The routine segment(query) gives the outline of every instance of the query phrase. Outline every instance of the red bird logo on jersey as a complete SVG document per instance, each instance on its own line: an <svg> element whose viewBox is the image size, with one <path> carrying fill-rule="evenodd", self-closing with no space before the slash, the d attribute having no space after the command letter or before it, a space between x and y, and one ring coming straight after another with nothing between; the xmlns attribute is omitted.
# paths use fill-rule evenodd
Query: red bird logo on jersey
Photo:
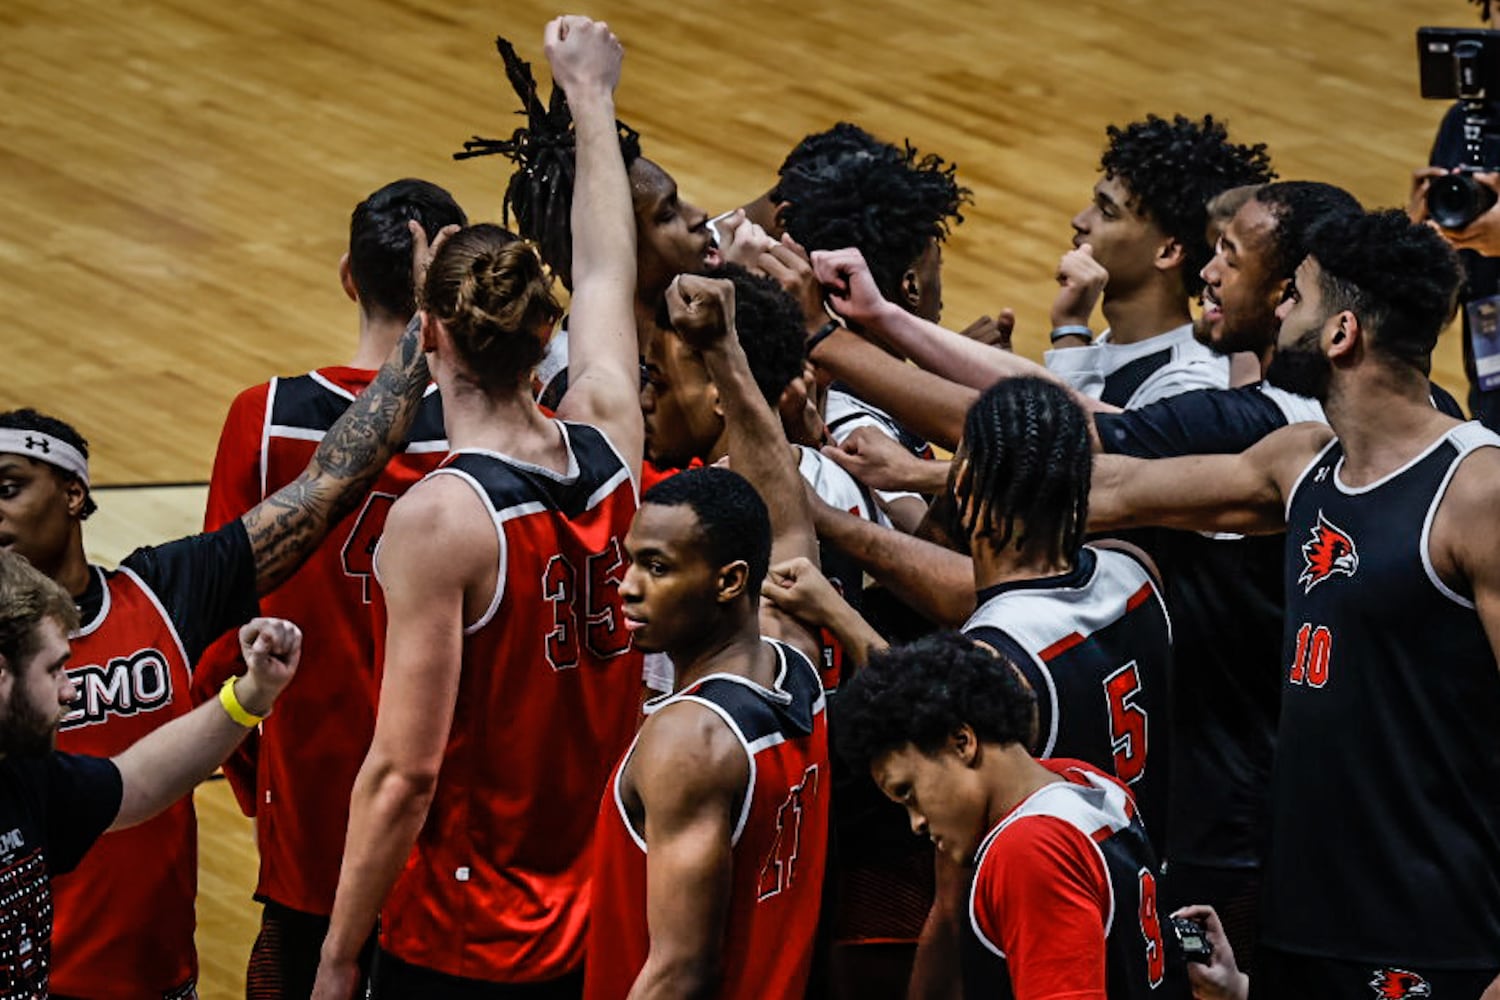
<svg viewBox="0 0 1500 1000"><path fill-rule="evenodd" d="M1430 985L1419 975L1400 969L1387 968L1376 970L1370 984L1376 997L1382 1000L1404 1000L1404 998L1427 997L1431 995Z"/></svg>
<svg viewBox="0 0 1500 1000"><path fill-rule="evenodd" d="M1304 568L1297 581L1304 585L1304 594L1309 593L1314 586L1335 575L1353 576L1358 566L1358 555L1353 539L1345 532L1327 520L1320 509L1317 523L1311 530L1311 539L1303 545L1301 550L1305 560Z"/></svg>

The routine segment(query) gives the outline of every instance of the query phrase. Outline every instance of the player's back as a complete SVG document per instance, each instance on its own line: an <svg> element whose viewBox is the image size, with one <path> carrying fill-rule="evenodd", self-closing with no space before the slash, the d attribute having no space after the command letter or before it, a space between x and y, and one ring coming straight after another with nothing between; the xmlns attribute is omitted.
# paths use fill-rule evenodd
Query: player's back
<svg viewBox="0 0 1500 1000"><path fill-rule="evenodd" d="M1016 982L1025 981L1032 995L1059 995L1076 980L1092 957L1073 953L1071 962L1059 964L1055 941L1063 926L1072 934L1078 906L1096 906L1102 931L1106 996L1111 1000L1188 1000L1190 993L1181 950L1167 916L1158 911L1157 890L1160 868L1128 791L1119 782L1078 761L1060 759L1043 763L1065 780L1046 785L1023 800L991 830L977 851L962 944L966 996L1009 1000L1017 994ZM1049 906L1068 906L1068 910L1049 913ZM1039 858L1052 867L1037 867Z"/></svg>
<svg viewBox="0 0 1500 1000"><path fill-rule="evenodd" d="M544 980L568 973L582 962L594 810L612 764L628 744L639 716L641 657L632 651L621 613L619 582L626 568L621 543L637 506L635 487L624 463L606 437L592 426L559 422L569 445L569 469L564 475L485 451L455 451L433 476L456 476L470 485L489 514L500 548L494 599L483 617L467 625L454 719L433 802L417 844L382 913L382 946L404 962L456 976L495 982Z"/></svg>
<svg viewBox="0 0 1500 1000"><path fill-rule="evenodd" d="M257 895L304 913L329 914L338 879L352 783L371 741L375 712L375 645L371 606L374 587L371 559L393 501L440 462L448 450L440 401L434 385L429 389L401 450L392 457L358 508L343 519L297 572L261 602L262 614L296 620L303 629L303 656L318 669L300 672L261 728L252 775L230 765L225 768L242 799L253 800L260 865ZM210 529L238 516L301 474L326 433L377 373L368 369L326 367L298 377L276 379L241 393L232 406L219 443L205 521ZM219 680L240 668L236 636L227 635L206 652L194 682L200 698L214 695Z"/></svg>
<svg viewBox="0 0 1500 1000"><path fill-rule="evenodd" d="M828 743L825 697L815 668L803 654L781 642L766 640L775 648L781 662L774 688L767 690L739 675L712 674L684 690L648 703L648 714L684 700L704 705L728 724L750 759L749 775L733 837L732 876L716 998L801 997L805 992L811 967L824 875L829 816ZM617 766L598 813L599 837L593 919L585 988L587 1000L620 1000L628 994L650 951L646 907L648 853L644 831L635 829L621 794L621 776L635 751L634 745Z"/></svg>
<svg viewBox="0 0 1500 1000"><path fill-rule="evenodd" d="M1038 710L1036 756L1079 759L1107 771L1131 787L1155 846L1164 844L1167 782L1166 694L1171 654L1171 628L1164 603L1150 572L1135 558L1115 549L1090 545L1082 548L1075 570L1062 576L1006 583L980 591L979 606L962 631L1013 660L1037 696Z"/></svg>

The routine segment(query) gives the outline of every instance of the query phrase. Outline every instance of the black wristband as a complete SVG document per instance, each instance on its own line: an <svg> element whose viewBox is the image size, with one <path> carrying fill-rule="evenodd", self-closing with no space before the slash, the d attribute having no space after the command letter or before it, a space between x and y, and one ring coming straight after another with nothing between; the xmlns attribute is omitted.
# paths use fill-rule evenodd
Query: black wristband
<svg viewBox="0 0 1500 1000"><path fill-rule="evenodd" d="M815 348L834 332L841 328L839 323L831 319L809 338L806 343L805 356L810 357Z"/></svg>

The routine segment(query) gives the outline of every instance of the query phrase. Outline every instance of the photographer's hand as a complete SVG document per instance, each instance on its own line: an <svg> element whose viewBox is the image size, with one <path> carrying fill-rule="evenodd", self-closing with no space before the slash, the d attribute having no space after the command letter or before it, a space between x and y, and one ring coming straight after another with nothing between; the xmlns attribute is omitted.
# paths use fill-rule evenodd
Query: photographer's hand
<svg viewBox="0 0 1500 1000"><path fill-rule="evenodd" d="M1434 166L1426 166L1413 171L1411 188L1407 208L1408 215L1413 223L1419 224L1428 220L1427 196L1432 180L1448 173L1447 169Z"/></svg>
<svg viewBox="0 0 1500 1000"><path fill-rule="evenodd" d="M1475 251L1486 257L1500 257L1500 199L1496 204L1462 230L1438 229L1444 237L1455 249ZM1476 173L1471 175L1475 182L1495 192L1500 197L1500 173Z"/></svg>

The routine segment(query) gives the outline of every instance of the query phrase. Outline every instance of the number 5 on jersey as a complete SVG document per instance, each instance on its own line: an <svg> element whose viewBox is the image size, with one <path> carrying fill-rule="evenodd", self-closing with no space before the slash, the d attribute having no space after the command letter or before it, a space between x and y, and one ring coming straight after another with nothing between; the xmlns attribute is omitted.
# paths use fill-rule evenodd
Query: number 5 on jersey
<svg viewBox="0 0 1500 1000"><path fill-rule="evenodd" d="M1131 661L1111 674L1104 683L1108 707L1115 776L1127 784L1136 782L1143 776L1147 761L1148 713L1135 701L1142 688L1137 662Z"/></svg>

